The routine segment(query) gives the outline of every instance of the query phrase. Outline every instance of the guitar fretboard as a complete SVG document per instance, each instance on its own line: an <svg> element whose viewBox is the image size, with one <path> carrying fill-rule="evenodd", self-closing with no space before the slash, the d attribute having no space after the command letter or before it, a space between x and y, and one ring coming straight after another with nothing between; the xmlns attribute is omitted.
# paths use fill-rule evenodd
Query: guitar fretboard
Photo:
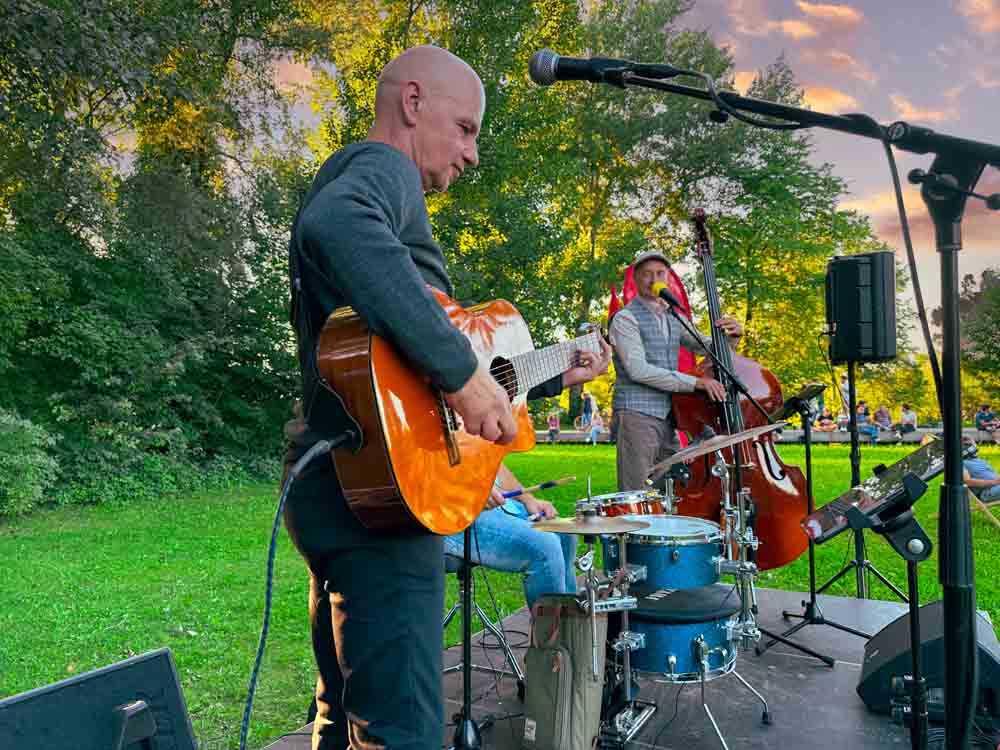
<svg viewBox="0 0 1000 750"><path fill-rule="evenodd" d="M517 382L516 393L520 395L565 371L575 364L575 355L577 351L600 352L600 332L594 331L583 336L540 349L513 356L511 361Z"/></svg>

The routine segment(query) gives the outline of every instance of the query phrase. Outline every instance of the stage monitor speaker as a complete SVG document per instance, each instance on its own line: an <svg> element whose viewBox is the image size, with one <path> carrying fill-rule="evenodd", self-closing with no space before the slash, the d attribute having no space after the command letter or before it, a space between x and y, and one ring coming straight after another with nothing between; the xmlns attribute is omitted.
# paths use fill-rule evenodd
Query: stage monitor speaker
<svg viewBox="0 0 1000 750"><path fill-rule="evenodd" d="M193 750L197 747L170 650L164 648L46 686L0 700L0 748L7 750Z"/></svg>
<svg viewBox="0 0 1000 750"><path fill-rule="evenodd" d="M895 359L897 352L895 294L895 266L893 253L886 251L831 258L828 264L825 283L827 324L830 337L830 356L833 363L858 362L875 362Z"/></svg>
<svg viewBox="0 0 1000 750"><path fill-rule="evenodd" d="M869 709L881 713L891 713L891 681L893 677L912 673L909 631L909 614L908 612L874 635L866 644L861 676L857 689L858 694ZM927 684L930 720L944 722L944 617L943 602L938 601L920 607L921 651L921 668ZM979 673L977 720L995 726L1000 720L1000 645L989 620L980 611L976 618Z"/></svg>

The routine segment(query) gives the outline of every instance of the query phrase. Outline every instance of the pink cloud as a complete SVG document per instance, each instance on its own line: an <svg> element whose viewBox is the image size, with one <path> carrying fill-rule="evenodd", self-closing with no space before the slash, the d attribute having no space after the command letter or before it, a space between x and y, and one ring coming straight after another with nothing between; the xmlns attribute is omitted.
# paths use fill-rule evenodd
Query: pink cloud
<svg viewBox="0 0 1000 750"><path fill-rule="evenodd" d="M978 85L983 88L993 88L1000 87L1000 78L995 71L990 70L985 67L979 67L973 71L973 76Z"/></svg>
<svg viewBox="0 0 1000 750"><path fill-rule="evenodd" d="M778 33L796 40L818 37L819 33L808 21L790 19L780 20L770 18L767 12L765 3L760 0L732 0L729 5L729 13L735 31L739 33L757 37L766 36L772 33Z"/></svg>
<svg viewBox="0 0 1000 750"><path fill-rule="evenodd" d="M767 31L776 31L795 40L799 40L816 37L820 34L814 27L807 22L795 20L782 20L780 21L771 21L766 24Z"/></svg>
<svg viewBox="0 0 1000 750"><path fill-rule="evenodd" d="M851 6L836 4L811 3L803 0L798 0L797 5L802 12L809 17L843 26L857 26L863 21L863 14Z"/></svg>
<svg viewBox="0 0 1000 750"><path fill-rule="evenodd" d="M808 86L804 86L804 102L813 109L822 112L842 112L849 109L855 109L859 106L857 100L848 94L833 88L822 86Z"/></svg>
<svg viewBox="0 0 1000 750"><path fill-rule="evenodd" d="M973 30L982 33L992 33L1000 31L1000 2L996 0L959 0L957 6L958 12L967 18Z"/></svg>
<svg viewBox="0 0 1000 750"><path fill-rule="evenodd" d="M756 76L756 73L752 71L736 71L734 78L734 85L737 90L742 93L746 93Z"/></svg>
<svg viewBox="0 0 1000 750"><path fill-rule="evenodd" d="M971 199L966 203L962 228L963 246L980 248L985 252L989 252L996 258L995 248L996 236L996 213L987 208L981 200ZM934 251L934 227L916 187L904 186L904 195L908 221L915 249ZM895 211L893 198L893 208L876 213L869 210L877 236L894 246L903 247L902 237L898 215ZM975 191L981 194L1000 192L1000 171L989 169L979 181ZM889 194L879 195L873 207L885 209L889 201Z"/></svg>
<svg viewBox="0 0 1000 750"><path fill-rule="evenodd" d="M802 54L802 61L812 64L820 65L825 69L831 69L842 72L870 84L876 83L878 79L877 75L861 62L846 52L840 50L833 49L825 51L804 50Z"/></svg>
<svg viewBox="0 0 1000 750"><path fill-rule="evenodd" d="M904 120L913 120L927 122L940 122L948 120L957 119L958 115L957 110L943 110L923 109L918 107L900 94L891 94L890 99L895 109L896 116Z"/></svg>

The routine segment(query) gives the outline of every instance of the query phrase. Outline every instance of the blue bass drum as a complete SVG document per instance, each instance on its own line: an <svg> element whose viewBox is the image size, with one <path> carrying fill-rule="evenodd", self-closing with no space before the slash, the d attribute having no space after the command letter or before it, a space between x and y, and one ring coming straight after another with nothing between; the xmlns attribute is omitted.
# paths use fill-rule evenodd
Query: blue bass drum
<svg viewBox="0 0 1000 750"><path fill-rule="evenodd" d="M699 518L682 516L622 516L623 519L641 521L650 525L646 528L626 535L626 561L632 565L646 565L648 577L640 584L644 588L681 589L712 585L720 580L715 558L721 557L723 536L719 524ZM605 536L602 540L605 573L611 574L620 567L617 537Z"/></svg>
<svg viewBox="0 0 1000 750"><path fill-rule="evenodd" d="M629 630L644 635L644 647L632 652L630 658L632 668L661 681L676 683L699 681L704 673L705 682L724 675L734 670L737 652L734 633L742 603L735 586L723 584L680 590L654 590L632 591L638 597L638 607L629 613Z"/></svg>

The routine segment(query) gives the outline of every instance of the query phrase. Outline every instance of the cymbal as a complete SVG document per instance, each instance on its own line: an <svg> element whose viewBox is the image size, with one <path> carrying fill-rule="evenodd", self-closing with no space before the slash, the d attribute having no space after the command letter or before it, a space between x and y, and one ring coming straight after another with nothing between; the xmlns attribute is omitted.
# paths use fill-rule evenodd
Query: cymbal
<svg viewBox="0 0 1000 750"><path fill-rule="evenodd" d="M765 425L729 435L717 435L690 446L676 453L651 468L648 477L657 478L665 472L670 466L744 442L752 440L786 426L786 422L778 422L774 424Z"/></svg>
<svg viewBox="0 0 1000 750"><path fill-rule="evenodd" d="M620 517L607 517L588 514L584 514L573 517L550 519L534 523L533 528L543 531L566 534L615 534L631 532L647 528L650 524L646 522L624 520Z"/></svg>

